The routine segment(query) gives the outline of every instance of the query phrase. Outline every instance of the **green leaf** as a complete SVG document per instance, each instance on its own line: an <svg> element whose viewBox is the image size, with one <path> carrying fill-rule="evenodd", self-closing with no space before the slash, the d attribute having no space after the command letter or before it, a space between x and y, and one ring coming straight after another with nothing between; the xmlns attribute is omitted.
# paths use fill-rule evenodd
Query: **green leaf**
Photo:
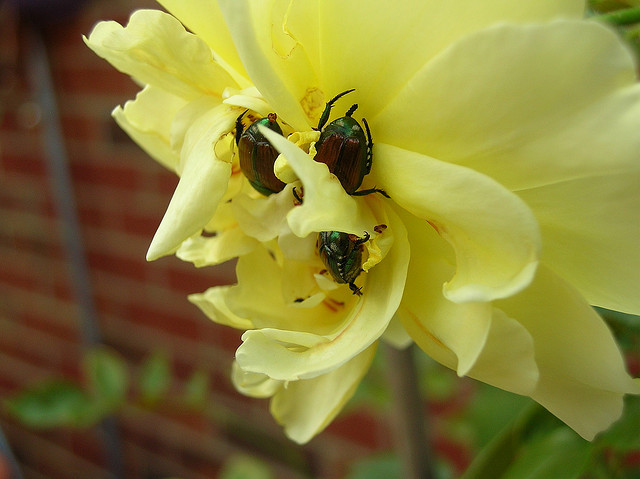
<svg viewBox="0 0 640 479"><path fill-rule="evenodd" d="M388 455L381 455L368 458L356 464L344 479L400 479L404 477L402 465L397 457Z"/></svg>
<svg viewBox="0 0 640 479"><path fill-rule="evenodd" d="M500 430L516 417L526 407L533 403L530 398L511 393L479 382L468 412L468 423L472 425L477 445L481 447L487 444L496 435L496 431Z"/></svg>
<svg viewBox="0 0 640 479"><path fill-rule="evenodd" d="M98 419L96 416L92 401L78 385L66 380L52 380L23 391L16 396L4 401L4 406L11 415L25 425L36 428L50 428L62 426L84 426Z"/></svg>
<svg viewBox="0 0 640 479"><path fill-rule="evenodd" d="M500 479L578 479L585 468L589 460L592 449L592 445L567 427L562 426L549 434L540 437L525 446L522 453Z"/></svg>
<svg viewBox="0 0 640 479"><path fill-rule="evenodd" d="M274 477L270 469L265 463L250 456L242 455L237 455L239 456L232 457L225 465L218 479L273 479Z"/></svg>
<svg viewBox="0 0 640 479"><path fill-rule="evenodd" d="M511 422L501 429L485 447L477 454L475 459L463 475L461 479L496 479L501 478L513 463L515 459L521 452L522 446L528 441L532 441L536 438L543 437L562 425L560 421L549 413L535 402L532 402L527 406Z"/></svg>
<svg viewBox="0 0 640 479"><path fill-rule="evenodd" d="M140 395L142 400L147 403L152 404L158 402L167 392L171 384L171 369L168 357L161 353L154 353L141 365L139 380Z"/></svg>
<svg viewBox="0 0 640 479"><path fill-rule="evenodd" d="M88 385L94 396L97 403L106 409L113 409L121 405L124 401L126 397L128 386L128 371L125 361L115 353L102 347L91 350L85 357L83 363L83 368Z"/></svg>
<svg viewBox="0 0 640 479"><path fill-rule="evenodd" d="M210 381L208 374L204 371L195 371L185 384L184 395L184 401L189 408L200 409L206 406L209 396Z"/></svg>
<svg viewBox="0 0 640 479"><path fill-rule="evenodd" d="M634 396L625 396L625 408L622 418L618 421L607 431L596 439L598 445L612 448L619 452L629 452L640 449L640 397Z"/></svg>

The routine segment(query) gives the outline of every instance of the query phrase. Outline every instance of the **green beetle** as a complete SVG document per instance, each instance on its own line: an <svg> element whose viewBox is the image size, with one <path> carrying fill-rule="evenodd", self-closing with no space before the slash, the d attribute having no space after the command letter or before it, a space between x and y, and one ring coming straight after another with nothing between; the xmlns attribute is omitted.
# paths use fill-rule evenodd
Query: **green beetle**
<svg viewBox="0 0 640 479"><path fill-rule="evenodd" d="M245 110L236 120L236 131L235 138L238 151L240 167L254 189L266 196L282 191L286 185L275 176L273 168L279 153L275 149L258 129L259 124L283 136L282 130L277 121L277 114L269 113L267 117L254 122L245 130L241 119L249 110Z"/></svg>
<svg viewBox="0 0 640 479"><path fill-rule="evenodd" d="M362 271L362 246L371 236L365 232L365 236L360 238L355 235L336 231L323 231L318 234L317 246L319 255L324 264L331 275L336 282L342 284L347 284L353 293L358 296L362 295L361 289L356 286L355 281Z"/></svg>
<svg viewBox="0 0 640 479"><path fill-rule="evenodd" d="M366 130L366 134L360 125L352 116L359 105L355 104L346 112L345 116L332 121L324 128L334 104L338 99L355 90L351 89L337 95L327 103L319 121L317 130L321 132L320 137L315 146L317 152L313 160L326 164L331 172L339 179L346 192L351 195L361 196L377 192L389 197L383 190L375 188L357 191L361 185L364 177L371 171L373 142L368 124L364 118L362 120Z"/></svg>

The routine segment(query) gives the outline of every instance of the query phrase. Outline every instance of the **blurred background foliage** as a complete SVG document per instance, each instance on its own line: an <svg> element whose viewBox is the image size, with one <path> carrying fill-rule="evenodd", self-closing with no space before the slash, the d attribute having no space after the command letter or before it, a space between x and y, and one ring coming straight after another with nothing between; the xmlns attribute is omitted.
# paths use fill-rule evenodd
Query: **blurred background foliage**
<svg viewBox="0 0 640 479"><path fill-rule="evenodd" d="M473 460L461 479L640 479L640 397L626 397L624 415L614 426L591 442L585 441L559 420L528 398L509 393L466 378L458 378L454 372L438 364L417 350L414 355L418 367L421 391L425 400L426 419L430 424L437 455L436 471L438 479L455 479L459 468L454 457L447 453L447 444L466 450ZM129 407L153 408L174 413L197 414L208 420L223 420L224 413L210 400L208 376L196 369L181 387L177 388L170 358L159 351L144 359L134 372L117 353L103 347L88 351L83 364L84 377L81 383L59 378L40 382L3 401L5 410L17 420L33 428L88 427L113 414L126 414ZM349 404L346 413L362 407L380 415L387 415L391 399L387 382L385 356L378 354L370 371ZM640 362L640 317L599 309L629 359L633 375L637 375ZM401 461L394 453L383 453L353 464L345 479L391 479L404 477ZM238 455L230 458L220 475L221 479L270 479L276 477L268 464L250 455Z"/></svg>

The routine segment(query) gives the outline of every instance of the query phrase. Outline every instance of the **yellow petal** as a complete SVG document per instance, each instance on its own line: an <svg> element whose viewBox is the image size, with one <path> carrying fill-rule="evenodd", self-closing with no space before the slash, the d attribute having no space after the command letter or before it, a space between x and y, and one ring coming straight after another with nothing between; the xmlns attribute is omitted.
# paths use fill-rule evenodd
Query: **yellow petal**
<svg viewBox="0 0 640 479"><path fill-rule="evenodd" d="M210 46L219 62L226 67L242 87L248 86L248 77L240 60L229 31L222 15L217 1L207 0L158 0L158 2L195 34Z"/></svg>
<svg viewBox="0 0 640 479"><path fill-rule="evenodd" d="M331 174L325 164L313 161L308 155L288 140L266 128L259 129L280 153L284 155L304 186L304 199L303 204L294 208L288 213L287 218L292 231L300 237L304 237L312 232L327 231L339 231L362 236L364 231L371 230L377 223L370 210L363 198L358 198L348 195L335 175Z"/></svg>
<svg viewBox="0 0 640 479"><path fill-rule="evenodd" d="M378 143L375 148L372 173L376 178L377 184L387 192L396 203L418 217L429 221L454 248L456 256L456 273L444 287L446 297L456 302L486 301L513 294L527 285L535 273L540 240L536 220L524 202L490 178L466 168L442 162L421 154Z"/></svg>
<svg viewBox="0 0 640 479"><path fill-rule="evenodd" d="M414 341L413 340L402 324L400 317L396 314L394 315L382 337L383 340L397 349L404 349L411 345Z"/></svg>
<svg viewBox="0 0 640 479"><path fill-rule="evenodd" d="M640 144L637 132L639 125L640 86L635 84L635 67L631 55L614 33L593 21L556 21L545 24L521 26L501 25L492 27L462 39L430 62L411 79L378 117L369 119L377 143L387 143L471 168L492 177L509 189L516 190L628 167L636 159Z"/></svg>
<svg viewBox="0 0 640 479"><path fill-rule="evenodd" d="M519 191L520 195L534 211L540 223L544 245L543 262L567 280L582 293L589 303L607 308L636 314L640 314L640 295L637 290L640 283L640 167L626 172L568 180L540 187Z"/></svg>
<svg viewBox="0 0 640 479"><path fill-rule="evenodd" d="M149 84L186 99L192 99L200 95L212 95L220 97L224 89L229 86L236 87L236 83L226 71L214 61L210 48L196 36L185 31L183 26L172 16L160 11L152 10L138 10L132 14L128 25L124 27L113 21L101 22L95 26L86 43L96 53L122 72L128 74L143 84Z"/></svg>
<svg viewBox="0 0 640 479"><path fill-rule="evenodd" d="M197 267L219 264L248 253L257 246L257 240L246 235L244 231L240 228L233 215L232 203L224 202L219 205L212 220L205 227L207 235L196 234L184 241L176 252L176 256L185 261L191 262Z"/></svg>
<svg viewBox="0 0 640 479"><path fill-rule="evenodd" d="M395 214L389 210L387 223L388 229L394 236L394 244L384 260L369 271L362 296L344 318L341 326L333 335L325 337L272 329L267 329L248 331L243 335L243 343L235 354L239 364L244 370L263 373L275 379L284 380L308 379L331 371L345 363L375 342L384 332L399 304L403 292L409 253L409 247L404 227Z"/></svg>
<svg viewBox="0 0 640 479"><path fill-rule="evenodd" d="M196 235L184 241L176 252L176 256L182 260L193 263L197 267L201 267L220 264L247 253L251 251L257 244L256 240L246 235L238 226L220 233L212 237L205 237L200 235Z"/></svg>
<svg viewBox="0 0 640 479"><path fill-rule="evenodd" d="M157 161L170 170L176 171L179 160L179 152L172 148L170 131L172 122L177 112L185 106L186 102L182 98L153 87L147 86L137 95L135 100L131 100L125 103L124 108L117 106L112 115L120 127L142 148Z"/></svg>
<svg viewBox="0 0 640 479"><path fill-rule="evenodd" d="M217 286L208 289L203 293L192 294L188 296L189 301L199 307L205 315L215 322L219 324L243 330L251 329L254 327L253 323L249 320L236 315L226 306L226 297L231 287L229 286Z"/></svg>
<svg viewBox="0 0 640 479"><path fill-rule="evenodd" d="M242 371L235 360L232 364L232 369L231 378L235 388L243 394L251 397L262 398L270 397L277 393L283 386L283 382L274 380L265 375Z"/></svg>
<svg viewBox="0 0 640 479"><path fill-rule="evenodd" d="M296 288L293 292L285 294L284 289L286 274L281 266L271 254L272 252L263 247L258 247L252 252L239 258L236 269L238 284L232 287L227 298L227 303L230 309L240 316L250 319L257 328L273 328L285 331L297 331L317 336L317 341L324 341L323 335L331 334L339 325L341 318L340 311L335 311L323 306L316 308L306 308L293 301L298 297L304 299L315 293L317 289L313 276L313 271L309 267L304 274L299 270L295 278Z"/></svg>
<svg viewBox="0 0 640 479"><path fill-rule="evenodd" d="M491 303L454 303L443 297L441 285L451 275L454 268L446 259L450 255L447 244L427 225L404 214L403 219L408 229L412 252L404 297L398 314L411 337L426 352L435 359L457 371L459 375L479 376L484 381L522 394L534 390L537 378L537 368L535 363L531 338L526 331L514 321L494 312Z"/></svg>
<svg viewBox="0 0 640 479"><path fill-rule="evenodd" d="M376 348L374 344L337 369L312 379L295 381L280 389L274 396L271 402L271 412L277 421L284 426L286 435L294 441L300 444L306 443L325 428L335 417L353 395L358 385L368 370L375 354Z"/></svg>
<svg viewBox="0 0 640 479"><path fill-rule="evenodd" d="M240 57L252 82L282 119L297 130L309 129L310 121L301 104L302 99L309 94L308 90L318 86L314 71L307 57L303 46L297 43L283 27L283 18L286 14L288 3L271 0L252 2L245 0L221 0L220 6Z"/></svg>
<svg viewBox="0 0 640 479"><path fill-rule="evenodd" d="M374 115L393 98L401 87L411 84L413 75L434 56L463 36L498 22L520 23L547 20L559 15L580 18L584 15L584 2L580 0L531 0L523 1L493 0L481 1L419 0L396 2L391 6L383 0L361 1L321 0L319 4L318 27L314 18L306 16L308 7L296 16L293 7L287 25L294 36L304 45L323 83L323 89L332 95L356 87L362 114L366 117ZM414 118L419 121L408 128L413 133L422 124L424 116L420 115ZM475 80L475 71L471 68L466 72L472 84Z"/></svg>
<svg viewBox="0 0 640 479"><path fill-rule="evenodd" d="M221 104L220 100L215 97L205 96L201 96L186 104L183 108L176 112L171 125L170 134L170 143L173 150L181 151L184 144L185 138L188 131L199 118L208 113ZM178 164L176 171L180 176L184 166L183 161ZM181 155L181 160L185 160L184 155Z"/></svg>
<svg viewBox="0 0 640 479"><path fill-rule="evenodd" d="M181 154L183 166L180 179L166 212L153 238L147 254L147 259L151 261L165 255L175 252L183 241L197 233L211 220L219 203L226 191L231 172L231 164L216 157L214 150L217 141L233 128L238 113L225 105L221 105L199 118L187 132Z"/></svg>
<svg viewBox="0 0 640 479"><path fill-rule="evenodd" d="M592 439L595 434L609 426L621 414L623 393L640 393L640 388L627 374L623 358L611 333L604 322L574 289L545 267L541 265L535 280L528 289L510 298L496 302L496 306L525 327L533 338L536 359L540 372L539 384L531 396L587 439Z"/></svg>
<svg viewBox="0 0 640 479"><path fill-rule="evenodd" d="M234 215L243 231L247 234L257 239L262 242L270 241L280 235L288 233L288 226L286 220L286 214L293 207L294 197L292 191L293 187L289 185L279 193L270 195L267 197L254 197L244 194L236 196L232 203L232 207Z"/></svg>

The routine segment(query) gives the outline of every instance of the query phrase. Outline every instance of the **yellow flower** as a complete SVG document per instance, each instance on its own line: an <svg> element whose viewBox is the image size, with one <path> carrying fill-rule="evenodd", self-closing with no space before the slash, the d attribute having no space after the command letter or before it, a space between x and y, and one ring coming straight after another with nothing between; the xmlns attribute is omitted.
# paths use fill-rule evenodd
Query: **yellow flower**
<svg viewBox="0 0 640 479"><path fill-rule="evenodd" d="M433 357L457 372L533 398L589 440L621 415L623 394L640 392L640 387L628 374L611 333L589 304L639 314L640 160L640 93L632 57L611 30L583 19L584 1L568 0L409 1L393 4L330 1L164 0L159 2L194 33L187 33L174 17L157 11L136 11L125 29L112 21L99 24L86 42L94 51L146 86L134 101L114 111L115 120L153 157L180 175L179 184L148 252L149 260L174 252L201 267L238 256L238 285L214 288L189 298L215 321L247 331L237 354L232 378L240 391L258 397L271 397L271 411L292 439L304 443L325 427L345 403L368 368L380 337L400 347L412 340ZM349 196L324 164L312 160L319 118L328 99L351 88L350 100L358 103L357 116L367 118L374 142L372 170L362 187L384 189L390 196ZM260 118L274 111L290 141L266 129L260 130L282 155L274 168L287 187L265 198L252 189L238 169L234 143L235 121L247 109ZM370 238L362 247L361 298L326 274L315 245L320 231L337 231ZM346 97L335 102L333 119L342 116L350 105ZM299 187L304 194L301 205L293 197ZM202 229L218 233L213 237L201 237Z"/></svg>

